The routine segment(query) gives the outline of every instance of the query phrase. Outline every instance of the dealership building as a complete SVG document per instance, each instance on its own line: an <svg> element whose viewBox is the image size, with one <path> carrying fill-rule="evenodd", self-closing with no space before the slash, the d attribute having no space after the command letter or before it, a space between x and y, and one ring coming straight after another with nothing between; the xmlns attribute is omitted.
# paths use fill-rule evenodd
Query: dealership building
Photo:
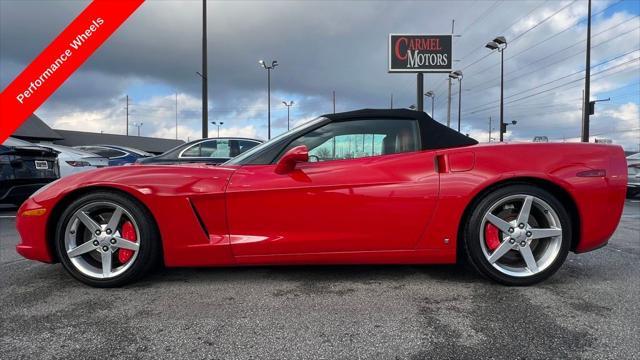
<svg viewBox="0 0 640 360"><path fill-rule="evenodd" d="M184 141L180 140L168 139L149 137L99 133L69 130L53 129L35 114L32 114L11 136L27 141L36 143L47 142L67 146L96 145L100 144L107 145L113 145L133 148L156 154L162 153L174 147L184 143Z"/></svg>

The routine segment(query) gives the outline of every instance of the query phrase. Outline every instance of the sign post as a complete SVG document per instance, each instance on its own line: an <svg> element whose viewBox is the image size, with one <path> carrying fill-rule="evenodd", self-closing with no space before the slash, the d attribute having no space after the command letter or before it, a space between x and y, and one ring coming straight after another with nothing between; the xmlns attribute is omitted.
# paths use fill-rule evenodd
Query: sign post
<svg viewBox="0 0 640 360"><path fill-rule="evenodd" d="M417 73L417 111L423 111L424 82L423 79L423 73L450 73L452 70L452 35L431 35L409 34L390 34L388 52L389 60L388 73Z"/></svg>

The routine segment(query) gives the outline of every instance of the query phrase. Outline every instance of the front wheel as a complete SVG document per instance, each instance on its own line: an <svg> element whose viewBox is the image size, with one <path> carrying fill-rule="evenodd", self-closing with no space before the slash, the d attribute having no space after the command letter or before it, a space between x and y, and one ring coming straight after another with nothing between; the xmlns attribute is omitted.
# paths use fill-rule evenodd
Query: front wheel
<svg viewBox="0 0 640 360"><path fill-rule="evenodd" d="M137 202L122 194L102 191L83 196L71 203L61 217L56 232L56 249L60 260L65 269L75 278L89 285L97 287L111 287L120 286L135 280L150 270L159 258L159 239L157 230L149 212Z"/></svg>
<svg viewBox="0 0 640 360"><path fill-rule="evenodd" d="M569 250L571 239L571 221L565 209L555 196L540 188L529 185L510 185L490 193L477 203L465 230L465 248L470 261L479 272L491 279L507 285L529 285L542 281L556 272L565 260Z"/></svg>

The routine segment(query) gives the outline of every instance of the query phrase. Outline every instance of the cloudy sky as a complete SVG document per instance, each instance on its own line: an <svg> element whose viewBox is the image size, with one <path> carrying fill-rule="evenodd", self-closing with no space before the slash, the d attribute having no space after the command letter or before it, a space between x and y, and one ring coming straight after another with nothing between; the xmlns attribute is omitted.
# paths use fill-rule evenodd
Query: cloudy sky
<svg viewBox="0 0 640 360"><path fill-rule="evenodd" d="M292 125L332 111L332 91L336 92L337 112L367 107L388 108L393 93L395 107L407 107L416 103L415 74L387 74L387 45L389 33L451 33L451 21L455 18L454 67L463 71L462 92L462 130L480 141L488 142L489 118L499 119L499 55L483 47L486 42L501 34L510 42L505 52L505 121L517 120L506 135L506 139L528 141L541 134L554 141L576 141L580 134L581 103L585 62L587 1L555 1L480 0L476 1L208 1L209 87L209 121L224 121L220 134L266 138L267 108L266 71L258 66L258 59L277 60L280 65L272 72L272 118L274 135L286 131L287 113L283 100L296 102L291 109ZM36 113L55 128L125 134L125 95L130 98L130 123L143 123L141 135L174 138L177 93L178 137L185 140L200 137L201 85L197 72L201 66L201 1L147 1ZM612 99L597 104L590 133L599 138L609 138L631 151L640 148L640 2L635 0L593 1L592 56L592 99ZM81 1L27 1L1 0L0 5L0 87L5 88L34 57L89 3ZM425 90L435 90L435 120L447 122L447 83L443 74L425 74ZM453 82L452 122L457 121L457 82ZM425 99L425 109L430 112L430 99ZM216 134L213 124L209 134ZM493 135L497 136L495 121Z"/></svg>

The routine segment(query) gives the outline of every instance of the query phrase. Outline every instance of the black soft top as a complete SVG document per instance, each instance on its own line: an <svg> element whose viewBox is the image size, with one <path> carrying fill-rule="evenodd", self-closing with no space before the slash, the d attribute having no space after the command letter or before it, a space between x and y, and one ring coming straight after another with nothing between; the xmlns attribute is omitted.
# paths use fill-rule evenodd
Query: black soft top
<svg viewBox="0 0 640 360"><path fill-rule="evenodd" d="M405 109L362 109L353 111L331 114L326 114L322 116L334 121L352 120L361 118L376 119L383 119L387 118L392 119L410 119L417 120L420 128L422 148L424 150L467 146L479 144L476 140L460 133L436 121L424 112Z"/></svg>

